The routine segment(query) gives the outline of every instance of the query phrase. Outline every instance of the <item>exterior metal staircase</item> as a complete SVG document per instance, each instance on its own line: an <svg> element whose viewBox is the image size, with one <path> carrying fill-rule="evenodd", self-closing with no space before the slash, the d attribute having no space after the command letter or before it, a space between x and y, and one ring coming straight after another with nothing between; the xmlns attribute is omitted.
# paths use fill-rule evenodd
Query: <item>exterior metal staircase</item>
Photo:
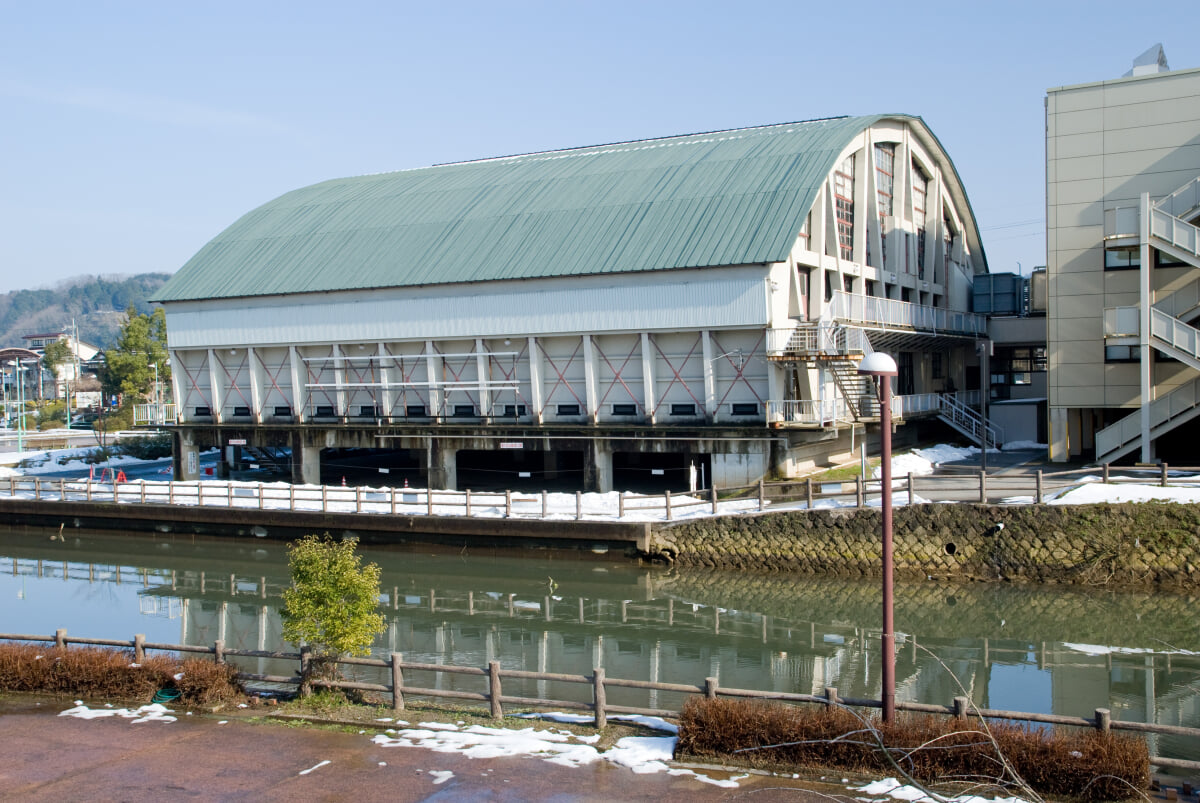
<svg viewBox="0 0 1200 803"><path fill-rule="evenodd" d="M1149 205L1149 244L1200 271L1200 228L1191 222L1200 216L1200 177L1196 177L1170 195ZM1154 303L1150 315L1149 344L1157 350L1200 372L1200 330L1190 324L1200 317L1200 277ZM1152 440L1200 415L1200 376L1149 402L1150 414L1150 436ZM1097 461L1109 462L1139 449L1142 444L1142 417L1139 409L1094 434ZM1139 308L1119 308L1114 311L1114 321L1124 312L1130 312Z"/></svg>
<svg viewBox="0 0 1200 803"><path fill-rule="evenodd" d="M851 414L855 420L860 420L878 415L878 405L870 378L857 374L862 357L853 358L845 355L818 357L818 363L829 371Z"/></svg>
<svg viewBox="0 0 1200 803"><path fill-rule="evenodd" d="M938 415L953 428L970 439L982 448L994 449L999 447L1003 441L1003 430L995 425L985 424L981 415L973 409L964 404L951 395L945 394L938 396Z"/></svg>

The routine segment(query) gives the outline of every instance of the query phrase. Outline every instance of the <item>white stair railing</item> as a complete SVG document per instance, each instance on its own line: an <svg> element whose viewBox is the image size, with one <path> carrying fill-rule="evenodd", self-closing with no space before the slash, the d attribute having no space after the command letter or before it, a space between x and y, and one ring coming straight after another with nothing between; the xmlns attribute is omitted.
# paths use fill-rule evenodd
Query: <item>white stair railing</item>
<svg viewBox="0 0 1200 803"><path fill-rule="evenodd" d="M985 423L981 415L951 395L938 395L939 415L959 431L971 438L982 447L997 448L1003 440L1003 431L999 426Z"/></svg>
<svg viewBox="0 0 1200 803"><path fill-rule="evenodd" d="M1151 438L1160 434L1200 413L1200 377L1180 386L1150 403L1150 416ZM1096 458L1103 462L1140 446L1141 436L1141 410L1135 410L1130 414L1095 433Z"/></svg>

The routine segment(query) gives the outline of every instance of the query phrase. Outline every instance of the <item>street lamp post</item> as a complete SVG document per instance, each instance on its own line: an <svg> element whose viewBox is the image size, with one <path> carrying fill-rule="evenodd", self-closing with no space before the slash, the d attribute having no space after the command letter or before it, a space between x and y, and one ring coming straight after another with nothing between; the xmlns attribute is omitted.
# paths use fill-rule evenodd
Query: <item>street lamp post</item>
<svg viewBox="0 0 1200 803"><path fill-rule="evenodd" d="M17 388L17 437L18 453L23 452L23 445L25 425L25 418L23 384L20 371L28 369L18 360L13 360L9 364L13 366Z"/></svg>
<svg viewBox="0 0 1200 803"><path fill-rule="evenodd" d="M859 375L870 376L875 383L880 408L881 467L882 552L883 571L882 590L883 624L881 637L882 655L882 694L883 720L888 723L895 722L895 639L893 609L893 549L891 439L891 378L898 374L896 362L884 352L873 352L863 359L858 369Z"/></svg>

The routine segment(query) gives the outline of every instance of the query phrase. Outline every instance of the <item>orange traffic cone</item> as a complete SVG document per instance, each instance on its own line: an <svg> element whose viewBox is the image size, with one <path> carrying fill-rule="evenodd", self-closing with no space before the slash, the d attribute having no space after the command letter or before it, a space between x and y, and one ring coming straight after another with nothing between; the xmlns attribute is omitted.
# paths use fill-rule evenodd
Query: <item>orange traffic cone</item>
<svg viewBox="0 0 1200 803"><path fill-rule="evenodd" d="M406 477L406 479L404 481L404 488L409 488L409 482Z"/></svg>
<svg viewBox="0 0 1200 803"><path fill-rule="evenodd" d="M347 483L346 484L346 479L343 475L341 482L342 487L346 487Z"/></svg>

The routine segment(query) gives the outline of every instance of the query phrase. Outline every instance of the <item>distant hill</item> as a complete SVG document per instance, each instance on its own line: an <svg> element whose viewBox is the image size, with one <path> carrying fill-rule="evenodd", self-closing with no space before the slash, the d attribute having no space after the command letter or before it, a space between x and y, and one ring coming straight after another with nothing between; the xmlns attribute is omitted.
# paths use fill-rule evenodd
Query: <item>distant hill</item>
<svg viewBox="0 0 1200 803"><path fill-rule="evenodd" d="M106 349L113 345L127 309L132 305L141 313L151 313L154 307L147 301L171 276L165 273L151 273L131 276L80 277L67 280L50 289L20 290L0 295L0 347L24 346L23 336L27 335L68 330L73 318L81 340Z"/></svg>

